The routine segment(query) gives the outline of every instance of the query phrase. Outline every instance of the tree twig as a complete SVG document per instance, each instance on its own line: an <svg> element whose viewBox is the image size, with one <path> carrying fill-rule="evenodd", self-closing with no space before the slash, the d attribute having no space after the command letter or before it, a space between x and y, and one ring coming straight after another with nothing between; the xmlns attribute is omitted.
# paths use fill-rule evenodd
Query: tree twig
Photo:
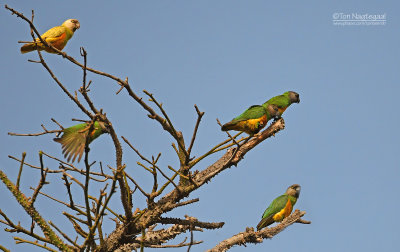
<svg viewBox="0 0 400 252"><path fill-rule="evenodd" d="M21 162L19 170L17 179L16 183L16 187L18 191L19 189L20 181L22 173L24 161L26 156L26 152L23 152L22 155Z"/></svg>
<svg viewBox="0 0 400 252"><path fill-rule="evenodd" d="M187 149L189 159L190 159L190 155L192 150L198 129L200 122L204 114L204 112L200 112L196 104L194 106L198 116L194 130L191 140L188 150ZM186 161L189 162L189 160Z"/></svg>

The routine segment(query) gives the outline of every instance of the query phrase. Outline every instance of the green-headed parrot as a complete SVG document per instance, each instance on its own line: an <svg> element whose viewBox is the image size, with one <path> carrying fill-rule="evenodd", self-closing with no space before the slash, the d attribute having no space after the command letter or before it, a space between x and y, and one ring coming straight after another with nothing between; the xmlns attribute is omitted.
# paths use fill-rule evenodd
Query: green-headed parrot
<svg viewBox="0 0 400 252"><path fill-rule="evenodd" d="M271 105L254 105L250 107L240 115L222 126L221 129L223 131L233 130L246 132L250 135L253 135L259 132L267 123L270 119L281 116L276 105Z"/></svg>
<svg viewBox="0 0 400 252"><path fill-rule="evenodd" d="M285 193L274 200L272 202L265 211L262 216L262 219L257 226L257 230L259 230L270 225L275 222L281 222L282 220L290 215L297 200L300 194L301 187L297 184L292 184L294 185L289 186Z"/></svg>
<svg viewBox="0 0 400 252"><path fill-rule="evenodd" d="M67 19L61 26L57 26L50 29L41 36L44 41L51 45L61 51L66 45L68 41L73 35L76 30L80 28L80 24L78 20L74 19ZM25 44L21 48L21 52L22 54L36 50L35 42ZM56 53L55 51L41 43L39 38L36 38L36 42L39 50L44 50L50 53Z"/></svg>
<svg viewBox="0 0 400 252"><path fill-rule="evenodd" d="M300 103L300 101L299 94L295 92L291 91L289 91L282 94L283 95L276 96L270 99L262 105L272 104L277 105L280 113L282 115L287 108L293 103Z"/></svg>
<svg viewBox="0 0 400 252"><path fill-rule="evenodd" d="M102 134L108 132L104 124L104 123L96 121L92 127L90 126L90 122L78 124L74 126L67 128L63 130L63 135L59 138L54 138L53 140L59 143L61 143L63 151L64 157L67 158L68 162L72 159L73 163L78 156L78 163L81 159L85 148L86 140L88 136L88 144L92 143L91 142ZM89 130L92 129L89 134Z"/></svg>

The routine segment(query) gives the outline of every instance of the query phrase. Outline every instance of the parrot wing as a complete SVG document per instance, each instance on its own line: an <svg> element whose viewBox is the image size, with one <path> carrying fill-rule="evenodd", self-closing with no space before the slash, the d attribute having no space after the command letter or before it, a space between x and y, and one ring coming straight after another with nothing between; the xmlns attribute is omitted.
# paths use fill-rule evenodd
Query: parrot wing
<svg viewBox="0 0 400 252"><path fill-rule="evenodd" d="M47 41L47 42L51 42L51 40L56 39L62 36L66 33L66 28L63 26L57 26L55 27L54 27L45 32L41 37Z"/></svg>
<svg viewBox="0 0 400 252"><path fill-rule="evenodd" d="M286 206L288 199L288 195L285 194L278 197L274 200L273 201L264 212L262 216L262 219L257 226L257 230L259 230L273 223L274 219L273 220L274 215L282 210Z"/></svg>
<svg viewBox="0 0 400 252"><path fill-rule="evenodd" d="M78 163L81 159L84 151L86 140L88 133L88 128L86 131L87 124L79 124L72 127L65 129L61 138L55 138L54 141L61 143L63 151L64 157L67 158L68 162L72 159L73 163L78 156Z"/></svg>
<svg viewBox="0 0 400 252"><path fill-rule="evenodd" d="M290 102L288 97L284 95L278 95L280 96L276 96L270 99L266 102L265 101L264 105L272 104L270 105L276 105L280 108L289 106L290 105L289 102Z"/></svg>
<svg viewBox="0 0 400 252"><path fill-rule="evenodd" d="M234 123L251 119L257 119L261 117L266 114L266 111L264 107L260 105L255 105L251 106L245 111L240 115L232 120L231 122Z"/></svg>

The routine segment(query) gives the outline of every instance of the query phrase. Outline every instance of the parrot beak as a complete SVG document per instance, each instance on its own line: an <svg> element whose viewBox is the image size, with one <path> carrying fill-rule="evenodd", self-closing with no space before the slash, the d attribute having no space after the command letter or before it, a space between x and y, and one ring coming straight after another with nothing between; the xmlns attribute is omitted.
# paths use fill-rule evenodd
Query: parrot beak
<svg viewBox="0 0 400 252"><path fill-rule="evenodd" d="M80 23L78 22L74 24L76 25L75 26L73 30L74 30L74 32L80 28Z"/></svg>

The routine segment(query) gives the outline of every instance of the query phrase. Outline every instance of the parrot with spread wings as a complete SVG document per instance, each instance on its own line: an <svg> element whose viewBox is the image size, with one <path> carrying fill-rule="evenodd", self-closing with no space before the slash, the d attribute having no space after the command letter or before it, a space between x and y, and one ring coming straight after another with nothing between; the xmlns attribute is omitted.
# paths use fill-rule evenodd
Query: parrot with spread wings
<svg viewBox="0 0 400 252"><path fill-rule="evenodd" d="M73 163L78 156L78 163L82 158L86 143L86 139L88 138L87 143L89 144L98 137L102 134L108 132L104 124L104 123L96 121L92 126L90 122L78 124L74 126L67 128L63 130L63 135L59 138L54 138L53 140L61 144L63 152L65 158L67 158L68 162L72 159Z"/></svg>

